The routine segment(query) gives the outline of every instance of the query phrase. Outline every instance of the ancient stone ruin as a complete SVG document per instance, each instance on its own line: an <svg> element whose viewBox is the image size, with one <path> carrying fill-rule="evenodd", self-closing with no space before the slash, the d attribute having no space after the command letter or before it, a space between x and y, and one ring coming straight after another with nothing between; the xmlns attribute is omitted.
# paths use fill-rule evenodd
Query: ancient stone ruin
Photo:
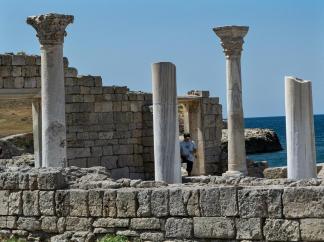
<svg viewBox="0 0 324 242"><path fill-rule="evenodd" d="M107 234L122 235L134 241L324 241L324 180L315 178L306 180L266 179L246 177L248 169L245 150L240 62L243 40L249 28L240 26L228 26L213 29L221 40L226 57L228 90L228 163L221 160L222 109L217 97L209 97L209 91L191 91L185 96L177 96L176 88L175 65L168 62L155 63L152 68L153 94L130 91L127 87L103 86L101 76L80 76L75 68L70 67L67 58L63 58L63 44L66 26L74 20L72 15L48 14L28 18L27 22L35 28L41 45L41 56L5 54L0 55L0 98L23 98L32 99L34 148L35 152L35 167L25 166L0 166L0 241L14 236L32 241L96 241ZM177 106L182 105L184 112L184 130L190 132L199 147L192 177L180 177L180 167Z"/></svg>

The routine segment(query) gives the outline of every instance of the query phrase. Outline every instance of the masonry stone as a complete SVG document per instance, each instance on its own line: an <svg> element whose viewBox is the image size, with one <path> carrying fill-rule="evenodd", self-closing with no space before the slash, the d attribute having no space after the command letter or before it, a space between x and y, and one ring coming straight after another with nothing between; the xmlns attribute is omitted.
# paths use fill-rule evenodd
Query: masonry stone
<svg viewBox="0 0 324 242"><path fill-rule="evenodd" d="M169 192L169 199L170 215L173 216L186 216L187 214L184 202L183 193L184 192L180 189L170 189Z"/></svg>
<svg viewBox="0 0 324 242"><path fill-rule="evenodd" d="M153 232L144 232L146 233L141 233L140 238L141 239L145 241L158 241L156 242L162 241L164 240L164 236L163 233Z"/></svg>
<svg viewBox="0 0 324 242"><path fill-rule="evenodd" d="M299 222L295 220L274 219L266 219L263 231L265 236L265 239L269 241L299 241L300 239Z"/></svg>
<svg viewBox="0 0 324 242"><path fill-rule="evenodd" d="M301 239L304 241L319 241L324 240L324 219L301 219L300 222L300 227Z"/></svg>
<svg viewBox="0 0 324 242"><path fill-rule="evenodd" d="M91 218L72 217L71 217L67 217L66 220L66 230L69 231L87 231L91 230L93 219Z"/></svg>
<svg viewBox="0 0 324 242"><path fill-rule="evenodd" d="M23 191L23 197L22 195L23 205L23 214L26 216L36 216L40 215L39 206L38 207L39 201L39 191L35 190L37 191Z"/></svg>
<svg viewBox="0 0 324 242"><path fill-rule="evenodd" d="M282 218L282 204L281 200L282 190L274 189L262 190L264 189L243 189L238 191L238 195L239 213L241 217L246 218L258 217L261 218L265 217Z"/></svg>
<svg viewBox="0 0 324 242"><path fill-rule="evenodd" d="M100 219L96 219L93 224L94 227L111 228L117 227L118 228L128 227L129 225L129 219L125 219L105 218L98 218Z"/></svg>
<svg viewBox="0 0 324 242"><path fill-rule="evenodd" d="M19 217L17 221L17 228L23 230L32 231L36 231L40 230L41 226L41 224L39 220L33 217Z"/></svg>
<svg viewBox="0 0 324 242"><path fill-rule="evenodd" d="M192 237L193 225L192 219L186 218L168 218L165 225L166 235L166 237L171 238L182 238L180 239L186 238L190 238Z"/></svg>
<svg viewBox="0 0 324 242"><path fill-rule="evenodd" d="M88 192L83 190L70 190L69 193L70 193L69 198L70 203L69 205L70 209L69 214L71 217L86 217L89 215L88 202Z"/></svg>
<svg viewBox="0 0 324 242"><path fill-rule="evenodd" d="M131 218L130 226L132 229L139 230L148 230L153 229L151 230L160 229L161 225L160 224L160 220L156 218L133 218L132 220Z"/></svg>
<svg viewBox="0 0 324 242"><path fill-rule="evenodd" d="M137 216L142 217L147 217L151 216L151 190L141 190L143 191L139 191L137 194L138 205Z"/></svg>
<svg viewBox="0 0 324 242"><path fill-rule="evenodd" d="M237 233L236 238L239 239L258 240L259 240L263 239L262 230L262 219L260 218L251 218L247 219L243 218L237 218L235 221L236 229Z"/></svg>
<svg viewBox="0 0 324 242"><path fill-rule="evenodd" d="M90 216L95 217L101 217L103 214L103 204L104 190L90 190L88 194L89 212Z"/></svg>
<svg viewBox="0 0 324 242"><path fill-rule="evenodd" d="M159 217L163 217L168 216L169 212L169 194L168 190L164 189L156 189L158 190L153 190L151 194L151 211L153 216Z"/></svg>
<svg viewBox="0 0 324 242"><path fill-rule="evenodd" d="M21 215L22 213L22 192L20 191L18 192L11 192L9 196L9 201L8 206L9 204L8 214L11 215Z"/></svg>
<svg viewBox="0 0 324 242"><path fill-rule="evenodd" d="M116 199L117 215L119 217L136 217L137 206L136 197L136 192L131 190L126 190L124 191L119 191L118 190Z"/></svg>
<svg viewBox="0 0 324 242"><path fill-rule="evenodd" d="M286 218L307 218L311 217L315 218L319 218L324 216L324 209L323 211L324 203L324 187L303 187L301 188L285 188L282 198L283 202L283 213Z"/></svg>
<svg viewBox="0 0 324 242"><path fill-rule="evenodd" d="M209 239L234 239L235 237L235 227L234 220L230 218L218 217L195 217L194 219L193 217L194 231L194 235L196 238Z"/></svg>
<svg viewBox="0 0 324 242"><path fill-rule="evenodd" d="M41 218L41 227L42 231L50 233L56 233L57 231L57 217L53 216L45 216Z"/></svg>

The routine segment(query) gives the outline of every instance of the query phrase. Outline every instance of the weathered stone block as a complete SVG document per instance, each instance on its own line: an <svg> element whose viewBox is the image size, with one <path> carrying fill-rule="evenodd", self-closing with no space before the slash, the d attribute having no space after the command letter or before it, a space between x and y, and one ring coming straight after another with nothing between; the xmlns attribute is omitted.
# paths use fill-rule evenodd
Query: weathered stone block
<svg viewBox="0 0 324 242"><path fill-rule="evenodd" d="M209 217L216 216L221 216L221 208L219 202L220 199L219 188L215 187L211 188L202 188L200 191L200 207L201 215L204 216L211 216Z"/></svg>
<svg viewBox="0 0 324 242"><path fill-rule="evenodd" d="M56 233L57 231L57 222L58 218L54 216L49 216L51 217L46 216L41 218L41 230L45 232L52 233Z"/></svg>
<svg viewBox="0 0 324 242"><path fill-rule="evenodd" d="M151 216L151 190L142 190L137 193L138 206L137 215L139 217L147 217Z"/></svg>
<svg viewBox="0 0 324 242"><path fill-rule="evenodd" d="M43 215L52 216L50 215L55 215L55 210L54 195L54 191L40 191L39 194L39 205L40 213Z"/></svg>
<svg viewBox="0 0 324 242"><path fill-rule="evenodd" d="M22 213L22 192L11 192L9 196L9 207L8 214L11 215L21 215Z"/></svg>
<svg viewBox="0 0 324 242"><path fill-rule="evenodd" d="M93 219L91 218L70 217L69 217L67 217L66 220L66 230L69 231L90 231L92 226Z"/></svg>
<svg viewBox="0 0 324 242"><path fill-rule="evenodd" d="M37 177L38 177L36 173L29 173L28 176L29 190L37 190L38 188L38 183L37 179L38 181Z"/></svg>
<svg viewBox="0 0 324 242"><path fill-rule="evenodd" d="M324 239L324 219L301 219L300 221L300 225L301 239L304 241L323 241Z"/></svg>
<svg viewBox="0 0 324 242"><path fill-rule="evenodd" d="M52 171L40 172L38 175L38 181L37 179L38 185L38 189L41 190L49 190L62 189L66 187L67 186L64 175L63 175L61 170L54 170Z"/></svg>
<svg viewBox="0 0 324 242"><path fill-rule="evenodd" d="M86 217L89 215L88 202L88 191L82 190L70 190L70 209L69 213L71 217Z"/></svg>
<svg viewBox="0 0 324 242"><path fill-rule="evenodd" d="M109 169L115 169L117 168L117 164L118 156L102 156L101 159L101 166L103 166ZM105 154L105 151L104 152Z"/></svg>
<svg viewBox="0 0 324 242"><path fill-rule="evenodd" d="M184 202L186 206L187 213L188 215L193 217L196 216L200 216L199 199L199 189L195 189L189 188L191 189L183 189L183 196Z"/></svg>
<svg viewBox="0 0 324 242"><path fill-rule="evenodd" d="M12 229L16 229L17 227L16 221L16 217L12 216L0 216L0 228L3 229L1 228ZM1 240L1 235L0 238Z"/></svg>
<svg viewBox="0 0 324 242"><path fill-rule="evenodd" d="M116 203L117 211L117 217L136 217L137 206L136 195L136 191L132 190L119 190L117 193Z"/></svg>
<svg viewBox="0 0 324 242"><path fill-rule="evenodd" d="M140 235L140 239L144 241L157 241L155 242L163 241L164 239L164 235L163 233L155 232L144 232L146 233L141 233Z"/></svg>
<svg viewBox="0 0 324 242"><path fill-rule="evenodd" d="M40 221L36 218L32 217L19 217L17 223L17 228L22 230L33 231L31 232L40 230L41 226L41 225Z"/></svg>
<svg viewBox="0 0 324 242"><path fill-rule="evenodd" d="M57 229L59 233L64 233L66 230L66 218L64 217L59 217L57 223Z"/></svg>
<svg viewBox="0 0 324 242"><path fill-rule="evenodd" d="M160 229L161 225L160 224L160 220L156 218L134 218L132 219L131 220L130 227L131 229L142 230L159 229Z"/></svg>
<svg viewBox="0 0 324 242"><path fill-rule="evenodd" d="M153 216L158 217L165 217L169 215L169 202L168 204L169 198L169 193L167 189L155 189L157 190L152 190L151 197L151 211Z"/></svg>
<svg viewBox="0 0 324 242"><path fill-rule="evenodd" d="M69 215L70 198L70 194L68 190L57 190L55 193L55 208L57 216L61 217L65 217Z"/></svg>
<svg viewBox="0 0 324 242"><path fill-rule="evenodd" d="M90 149L91 148L71 148L67 149L67 155L68 159L81 158L85 157L89 157L91 156Z"/></svg>
<svg viewBox="0 0 324 242"><path fill-rule="evenodd" d="M22 190L26 190L29 189L29 174L25 173L20 173L19 176L19 181L18 188Z"/></svg>
<svg viewBox="0 0 324 242"><path fill-rule="evenodd" d="M14 84L15 88L19 88L17 89L22 88L24 87L24 78L22 77L15 77L14 80Z"/></svg>
<svg viewBox="0 0 324 242"><path fill-rule="evenodd" d="M184 205L183 193L182 189L170 189L169 192L169 199L170 215L173 216L186 216L187 214L185 204Z"/></svg>
<svg viewBox="0 0 324 242"><path fill-rule="evenodd" d="M3 189L12 190L17 190L19 187L19 173L13 172L5 172L3 175L5 179L3 186Z"/></svg>
<svg viewBox="0 0 324 242"><path fill-rule="evenodd" d="M299 241L300 239L299 226L299 222L294 220L274 219L266 219L265 226L264 224L263 231L266 240L269 241Z"/></svg>
<svg viewBox="0 0 324 242"><path fill-rule="evenodd" d="M23 214L26 216L39 216L40 214L38 203L39 203L39 191L23 191Z"/></svg>
<svg viewBox="0 0 324 242"><path fill-rule="evenodd" d="M187 238L191 238L192 236L193 224L192 219L186 218L181 219L175 218L168 218L165 225L166 237L171 238L182 238L180 239Z"/></svg>
<svg viewBox="0 0 324 242"><path fill-rule="evenodd" d="M116 232L116 236L117 235L128 237L139 237L139 233L137 231L131 230L119 230Z"/></svg>
<svg viewBox="0 0 324 242"><path fill-rule="evenodd" d="M124 178L128 178L129 176L129 168L127 167L123 167L125 168L121 168L113 169L111 172L111 177L114 179Z"/></svg>
<svg viewBox="0 0 324 242"><path fill-rule="evenodd" d="M197 238L201 238L205 239L209 238L230 239L236 238L235 237L235 228L234 221L232 218L216 217L195 217L194 219L193 217L194 231L194 236Z"/></svg>
<svg viewBox="0 0 324 242"><path fill-rule="evenodd" d="M12 65L16 65L21 66L26 64L25 59L25 55L13 55L12 58Z"/></svg>
<svg viewBox="0 0 324 242"><path fill-rule="evenodd" d="M261 240L263 236L262 233L262 222L261 218L252 218L246 219L242 218L238 218L237 220L236 218L236 228L237 234L236 238L239 239L257 240L259 239Z"/></svg>
<svg viewBox="0 0 324 242"><path fill-rule="evenodd" d="M103 216L106 217L115 217L117 216L116 199L117 194L116 190L106 190L104 191L103 204Z"/></svg>
<svg viewBox="0 0 324 242"><path fill-rule="evenodd" d="M99 218L95 220L93 224L94 227L113 228L115 227L120 228L127 228L129 225L129 219L123 219L105 218Z"/></svg>
<svg viewBox="0 0 324 242"><path fill-rule="evenodd" d="M231 187L227 186L225 187L221 187L220 190L220 194L219 201L221 213L222 216L234 216L238 215L237 196L237 188L235 187Z"/></svg>
<svg viewBox="0 0 324 242"><path fill-rule="evenodd" d="M249 188L247 189L243 189L238 191L238 197L239 213L242 218L250 218L254 217L267 218L267 217L274 218L282 218L282 204L281 200L282 190L280 189L261 189Z"/></svg>
<svg viewBox="0 0 324 242"><path fill-rule="evenodd" d="M103 203L104 191L102 190L90 190L89 193L88 201L89 205L89 212L90 216L97 217L101 217L103 214Z"/></svg>
<svg viewBox="0 0 324 242"><path fill-rule="evenodd" d="M297 188L285 188L282 198L283 202L283 213L286 218L307 218L311 217L316 218L324 218L324 187L299 187Z"/></svg>

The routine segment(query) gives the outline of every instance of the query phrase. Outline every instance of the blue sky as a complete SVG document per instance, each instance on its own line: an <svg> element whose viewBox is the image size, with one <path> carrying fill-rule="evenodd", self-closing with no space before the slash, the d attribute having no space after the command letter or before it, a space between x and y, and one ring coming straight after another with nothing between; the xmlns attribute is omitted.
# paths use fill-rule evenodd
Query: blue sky
<svg viewBox="0 0 324 242"><path fill-rule="evenodd" d="M102 76L105 85L126 85L132 90L151 91L151 63L162 61L171 61L177 65L177 77L178 95L184 94L191 89L209 90L212 96L219 96L225 114L226 108L225 58L218 39L211 29L216 26L229 25L246 25L251 28L245 39L244 50L242 57L243 101L245 117L273 116L284 115L284 75L291 75L313 81L313 91L314 113L320 114L324 113L324 1L316 0L192 0L70 0L1 0L0 29L0 53L24 51L30 54L39 54L39 45L33 29L25 23L27 16L51 12L71 14L75 16L75 22L67 28L68 35L65 40L64 53L69 59L70 65L76 67L82 75L92 74Z"/></svg>

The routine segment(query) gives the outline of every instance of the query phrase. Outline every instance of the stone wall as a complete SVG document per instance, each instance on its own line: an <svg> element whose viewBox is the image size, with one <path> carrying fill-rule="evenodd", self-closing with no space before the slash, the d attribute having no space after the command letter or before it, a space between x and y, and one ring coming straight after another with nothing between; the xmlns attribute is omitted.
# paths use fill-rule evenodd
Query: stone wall
<svg viewBox="0 0 324 242"><path fill-rule="evenodd" d="M71 182L71 177L80 175L82 171L68 169L62 170L39 170L3 171L0 175L0 236L4 237L11 234L23 237L47 239L52 236L52 241L91 241L107 234L114 234L125 235L131 239L140 238L147 241L155 241L174 240L213 241L217 240L230 241L256 240L261 241L324 241L324 180L293 181L284 179L276 180L245 178L233 178L210 177L200 178L194 183L189 183L182 185L168 185L158 182L123 179L115 181L105 177L104 173L99 172L88 182Z"/></svg>
<svg viewBox="0 0 324 242"><path fill-rule="evenodd" d="M102 86L102 80L100 76L80 76L75 68L69 67L68 59L64 57L64 64L66 95L67 149L68 165L81 167L104 166L108 168L114 178L126 177L131 178L152 179L154 175L153 130L153 122L151 109L152 101L152 94L148 93L129 91L128 87L108 86ZM6 54L0 56L0 90L2 94L9 90L25 90L39 92L41 83L40 74L40 56ZM206 170L205 174L219 174L223 171L219 161L221 131L214 125L221 122L221 107L217 98L213 98L203 97L203 129Z"/></svg>

